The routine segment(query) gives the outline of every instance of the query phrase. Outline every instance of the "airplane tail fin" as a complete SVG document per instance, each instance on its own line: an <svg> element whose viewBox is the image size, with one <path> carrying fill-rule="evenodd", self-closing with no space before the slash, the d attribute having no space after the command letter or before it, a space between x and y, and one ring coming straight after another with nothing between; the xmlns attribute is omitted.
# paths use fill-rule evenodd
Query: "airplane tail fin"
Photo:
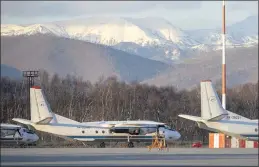
<svg viewBox="0 0 259 167"><path fill-rule="evenodd" d="M215 91L211 81L209 80L205 81L203 81L200 83L201 89L201 115L202 119L210 121L215 121L223 119L228 113L222 106L216 91Z"/></svg>
<svg viewBox="0 0 259 167"><path fill-rule="evenodd" d="M30 108L31 120L27 120L18 118L13 118L13 121L28 125L37 124L42 124L46 125L52 123L80 123L76 121L75 121L57 114L53 113L47 100L42 90L39 86L32 86L34 87L30 88Z"/></svg>
<svg viewBox="0 0 259 167"><path fill-rule="evenodd" d="M40 124L46 124L50 123L53 118L54 114L53 114L49 104L46 99L45 95L43 94L42 89L38 86L32 86L34 87L30 88L30 98L31 116L31 120L33 123Z"/></svg>
<svg viewBox="0 0 259 167"><path fill-rule="evenodd" d="M197 122L203 122L203 120L210 121L228 120L232 121L246 121L251 120L247 118L237 114L224 109L222 106L218 96L210 80L206 80L208 81L203 81L200 83L201 89L201 117L199 117L188 115L177 115L180 117ZM254 120L255 122L259 120Z"/></svg>
<svg viewBox="0 0 259 167"><path fill-rule="evenodd" d="M53 113L47 100L42 90L39 86L35 86L30 89L31 116L31 120L33 123L40 124L59 123L80 123L76 121L75 121L57 114Z"/></svg>

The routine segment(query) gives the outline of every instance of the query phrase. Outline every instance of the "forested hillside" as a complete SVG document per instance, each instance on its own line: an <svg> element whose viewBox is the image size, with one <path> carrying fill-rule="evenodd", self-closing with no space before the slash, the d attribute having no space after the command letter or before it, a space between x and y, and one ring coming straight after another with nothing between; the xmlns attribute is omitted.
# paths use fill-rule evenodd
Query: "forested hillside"
<svg viewBox="0 0 259 167"><path fill-rule="evenodd" d="M68 74L73 75L82 76L84 80L95 82L101 77L117 76L121 80L129 82L137 80L138 82L152 78L170 68L170 66L164 63L144 58L137 55L133 55L107 46L78 40L68 39L67 38L48 35L36 34L38 35L27 36L23 36L1 37L1 64L15 68L22 71L29 69L46 69L50 75L56 73L60 76L64 77Z"/></svg>
<svg viewBox="0 0 259 167"><path fill-rule="evenodd" d="M110 78L106 80L101 79L94 84L72 76L68 76L65 78L61 78L57 75L50 77L46 71L41 73L37 84L42 87L50 104L53 111L59 114L81 122L107 120L127 120L125 119L138 120L136 119L159 121L167 123L181 132L182 136L182 140L202 140L207 141L208 132L197 128L193 122L179 118L177 114L187 114L200 116L200 88L189 91L179 91L173 87L160 87L162 88L135 83L126 84L126 83L117 81L116 78ZM9 80L11 79L1 77L1 122L11 122L11 119L15 117L30 119L29 113L27 109L27 86L25 81ZM244 116L253 119L258 119L258 82L255 84L247 84L227 90L227 109ZM49 141L53 138L49 135L45 135L44 139ZM56 138L54 140L60 140Z"/></svg>

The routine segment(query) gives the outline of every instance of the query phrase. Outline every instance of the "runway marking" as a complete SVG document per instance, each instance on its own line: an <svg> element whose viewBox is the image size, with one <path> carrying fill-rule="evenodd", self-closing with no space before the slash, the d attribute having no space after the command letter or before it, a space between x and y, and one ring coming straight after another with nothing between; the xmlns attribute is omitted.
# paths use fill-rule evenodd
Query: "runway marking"
<svg viewBox="0 0 259 167"><path fill-rule="evenodd" d="M137 160L131 161L133 160L128 161L116 160L116 162L112 161L113 162L101 161L81 161L57 162L51 162L53 163L45 162L19 162L13 163L15 162L3 163L0 165L5 166L9 166L7 165L14 166L21 166L38 165L36 166L45 165L60 165L65 166L74 165L78 166L79 165L89 166L96 165L102 165L111 166L122 165L131 166L146 165L150 166L155 165L160 165L158 166L164 165L164 166L168 165L172 166L185 165L211 165L209 164L224 165L224 166L229 165L239 166L242 165L248 165L247 162L239 162L241 161L235 162L235 160L233 159L230 159L222 161L214 160L202 160L204 161L198 160L188 160L184 161L180 160L173 160L175 161L169 160L165 160L161 161L153 160L145 161ZM258 160L252 160L254 161L249 161L249 166L257 166L258 164ZM245 159L242 160L245 161Z"/></svg>
<svg viewBox="0 0 259 167"><path fill-rule="evenodd" d="M42 161L54 162L59 160L66 161L79 161L84 158L84 161L99 161L101 156L101 160L110 161L121 159L122 160L144 160L142 161L151 160L198 160L196 159L203 160L224 159L253 159L258 157L259 156L254 154L230 155L216 155L218 154L210 155L205 155L207 154L201 155L190 155L192 154L186 155L159 155L155 154L143 155L129 155L126 154L122 155L86 155L74 156L76 155L70 156L71 155L62 156L58 155L54 156L33 156L35 155L28 156L24 155L16 156L18 155L10 156L2 156L1 159L2 162L32 162L44 162Z"/></svg>
<svg viewBox="0 0 259 167"><path fill-rule="evenodd" d="M222 165L246 166L249 165L258 166L258 150L256 149L182 149L176 148L172 149L168 152L161 152L157 151L149 152L145 149L141 148L124 148L120 149L116 148L110 149L79 148L71 149L73 148L61 148L57 149L53 148L34 148L28 149L1 149L1 165L4 166L32 166L36 164L38 165L58 165L62 166L71 165L76 166L85 165L94 166L98 165L113 166L119 165L124 166L134 166L145 165L149 166L156 165L194 165L203 165L208 166L209 164Z"/></svg>

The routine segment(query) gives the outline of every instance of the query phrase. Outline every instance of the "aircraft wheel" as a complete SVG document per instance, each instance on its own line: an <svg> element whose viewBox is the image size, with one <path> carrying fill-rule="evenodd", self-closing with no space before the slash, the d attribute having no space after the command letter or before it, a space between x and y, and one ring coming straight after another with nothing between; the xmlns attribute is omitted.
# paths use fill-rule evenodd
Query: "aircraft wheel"
<svg viewBox="0 0 259 167"><path fill-rule="evenodd" d="M103 141L100 145L101 148L105 148L105 143Z"/></svg>
<svg viewBox="0 0 259 167"><path fill-rule="evenodd" d="M134 146L133 142L129 142L128 145L129 148L133 148Z"/></svg>
<svg viewBox="0 0 259 167"><path fill-rule="evenodd" d="M34 143L30 143L29 146L36 146L38 144Z"/></svg>

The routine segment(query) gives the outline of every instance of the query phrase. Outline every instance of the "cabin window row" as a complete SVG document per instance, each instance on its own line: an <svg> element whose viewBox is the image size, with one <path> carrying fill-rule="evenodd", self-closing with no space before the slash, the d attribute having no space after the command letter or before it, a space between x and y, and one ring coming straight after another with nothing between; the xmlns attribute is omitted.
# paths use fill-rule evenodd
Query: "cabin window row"
<svg viewBox="0 0 259 167"><path fill-rule="evenodd" d="M96 130L95 133L98 134L99 132L100 131ZM102 131L103 135L105 132L103 129ZM82 133L85 133L84 129L83 131L82 129Z"/></svg>

